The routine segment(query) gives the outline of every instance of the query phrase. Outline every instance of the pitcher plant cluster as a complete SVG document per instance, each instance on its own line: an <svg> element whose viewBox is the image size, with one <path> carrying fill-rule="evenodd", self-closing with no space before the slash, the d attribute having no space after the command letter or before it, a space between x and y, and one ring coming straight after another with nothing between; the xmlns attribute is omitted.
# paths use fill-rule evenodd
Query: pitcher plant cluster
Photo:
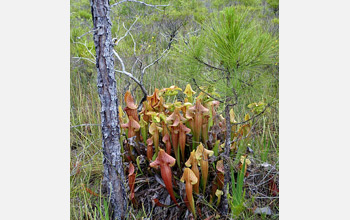
<svg viewBox="0 0 350 220"><path fill-rule="evenodd" d="M224 165L219 156L223 151L226 133L226 122L223 116L219 113L220 103L208 96L216 92L212 89L202 88L198 96L189 83L184 90L176 86L162 89L155 89L153 93L143 104L142 110L138 113L134 99L128 90L124 96L125 105L124 112L119 106L119 117L123 134L126 138L123 142L123 150L124 160L129 162L129 177L130 199L133 205L137 207L137 200L134 193L136 176L160 174L172 201L178 207L184 203L196 219L200 206L196 203L195 198L208 198L211 205L215 207L219 206L224 185ZM250 123L235 125L236 121L233 109L230 110L230 121L233 125L231 132L232 139L242 137L249 137L251 127ZM233 142L231 146L232 156L237 150L237 142ZM146 169L141 170L140 160L146 161ZM180 192L180 184L184 184L185 192ZM156 205L163 206L158 199L155 200ZM242 169L243 159L238 166ZM177 100L178 96L183 97L181 101ZM249 113L244 120L249 120ZM174 171L177 175L173 176Z"/></svg>

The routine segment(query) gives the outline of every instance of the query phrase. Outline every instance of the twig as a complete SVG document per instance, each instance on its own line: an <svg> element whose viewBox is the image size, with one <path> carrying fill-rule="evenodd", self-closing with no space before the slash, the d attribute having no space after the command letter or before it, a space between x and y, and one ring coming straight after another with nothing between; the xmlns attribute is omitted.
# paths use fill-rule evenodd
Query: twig
<svg viewBox="0 0 350 220"><path fill-rule="evenodd" d="M276 199L280 197L278 197L254 197L254 199Z"/></svg>
<svg viewBox="0 0 350 220"><path fill-rule="evenodd" d="M123 25L124 29L125 29L127 30L125 34L120 38L115 42L116 39L117 38L113 38L112 41L113 42L114 42L116 43L113 44L118 45L118 43L128 35L134 25L138 19L138 17L136 17L135 21L133 23L129 28L130 29L126 29L124 25L124 22Z"/></svg>
<svg viewBox="0 0 350 220"><path fill-rule="evenodd" d="M126 71L125 65L122 59L119 55L114 49L113 52L119 61L122 67L122 70L114 70L117 72L122 73L127 76L131 78L138 85L139 85L144 95L140 102L138 107L138 111L141 111L142 105L142 104L147 98L147 92L143 84L143 79L145 72L148 68L152 66L165 56L167 55L175 38L177 32L181 25L173 31L170 37L170 40L168 44L166 49L162 52L160 56L154 60L149 64L142 69L140 66L141 74L140 80L139 80L133 75L134 73L134 68L138 60L142 66L142 62L136 55L136 43L131 33L130 32L132 28L138 19L137 17L136 19L131 26L130 26L128 30L124 25L124 22L123 25L124 29L127 30L125 34L120 38L116 41L115 45L116 45L129 34L131 37L133 41L134 45L134 55L136 58L136 60L133 65L131 71L131 73ZM148 6L152 6L145 3L137 1L129 0L132 2L137 2L145 4ZM126 2L127 0L125 1L121 1L117 3L113 5L117 5L123 2ZM166 6L164 5L156 5L159 6ZM117 38L112 39L115 41L116 39Z"/></svg>
<svg viewBox="0 0 350 220"><path fill-rule="evenodd" d="M199 62L207 66L208 67L212 68L213 69L220 70L226 72L227 72L229 71L218 67L216 67L201 60L197 57L194 57L194 59L195 59ZM245 80L238 79L236 79L242 83L246 84L248 86L252 86L251 84L244 81ZM214 80L214 82L216 81L218 80Z"/></svg>
<svg viewBox="0 0 350 220"><path fill-rule="evenodd" d="M120 62L122 66L122 71L118 70L114 70L117 72L122 73L126 75L136 82L140 87L142 91L144 94L144 96L147 96L147 92L142 83L137 79L130 73L126 71L125 66L123 61L115 50L113 50L113 52Z"/></svg>
<svg viewBox="0 0 350 220"><path fill-rule="evenodd" d="M230 145L235 142L237 142L244 139L248 138L248 137L252 132L257 124L257 121L252 127L246 136L242 137L244 136L239 136L239 137L231 141L229 144Z"/></svg>
<svg viewBox="0 0 350 220"><path fill-rule="evenodd" d="M110 6L113 7L125 2L133 2L143 4L143 5L156 8L157 10L161 10L157 8L160 7L166 7L170 5L171 4L165 5L154 5L146 3L141 1L133 0L124 0L117 2L114 4Z"/></svg>
<svg viewBox="0 0 350 220"><path fill-rule="evenodd" d="M200 31L200 29L197 29L197 30L190 32L189 32L185 35L187 35L190 36L188 35L194 34Z"/></svg>
<svg viewBox="0 0 350 220"><path fill-rule="evenodd" d="M211 68L222 71L226 72L227 70L217 67L211 65L201 60L197 57L194 57L197 61Z"/></svg>
<svg viewBox="0 0 350 220"><path fill-rule="evenodd" d="M71 58L78 59L77 61L79 61L81 59L86 60L94 64L97 64L95 62L88 58L82 57L73 57Z"/></svg>
<svg viewBox="0 0 350 220"><path fill-rule="evenodd" d="M221 103L226 103L226 106L227 105L231 107L235 106L237 104L237 100L236 102L231 104L227 104L228 103L227 102L212 96L212 95L202 90L199 86L194 78L192 78L193 81L196 87L202 92L215 100L220 102ZM235 91L234 92L235 94Z"/></svg>
<svg viewBox="0 0 350 220"><path fill-rule="evenodd" d="M151 63L141 70L141 78L140 80L142 84L143 80L143 77L145 73L145 70L156 63L157 62L164 56L166 52L168 52L171 48L171 46L174 40L175 40L175 35L176 37L177 32L181 26L180 27L173 31L172 36L171 34L170 40L167 47L157 59L156 59Z"/></svg>
<svg viewBox="0 0 350 220"><path fill-rule="evenodd" d="M140 59L137 57L136 52L136 43L131 33L129 31L129 34L134 44L134 55L136 59L132 67L131 73L134 74L134 68L137 62L140 61L142 63ZM142 83L142 78L140 82Z"/></svg>
<svg viewBox="0 0 350 220"><path fill-rule="evenodd" d="M256 115L255 115L251 118L247 120L237 123L233 123L233 125L237 125L246 123L250 121L264 113L268 107L270 107L271 104L269 102L268 104L264 109L263 111Z"/></svg>
<svg viewBox="0 0 350 220"><path fill-rule="evenodd" d="M125 65L123 61L119 55L114 49L113 52L120 62L122 67L122 71L118 70L114 70L117 72L122 73L126 75L136 82L140 87L144 95L144 97L142 98L138 107L138 111L141 111L142 103L146 100L147 96L148 95L146 90L143 85L143 77L147 69L156 63L167 54L167 53L170 49L171 43L173 42L174 38L169 42L169 43L167 48L164 50L160 56L148 65L141 70L141 78L140 82L137 78L135 78L133 74L126 71ZM139 60L138 57L133 66L133 68L137 61L137 60L141 61ZM119 40L123 39L124 37L118 40L119 43ZM130 34L128 30L127 33L129 33ZM134 41L134 45L135 47L135 43ZM133 69L132 67L132 71L133 73Z"/></svg>
<svg viewBox="0 0 350 220"><path fill-rule="evenodd" d="M124 95L129 88L130 84L131 84L129 80L127 80L126 86L125 84L123 91L123 93Z"/></svg>
<svg viewBox="0 0 350 220"><path fill-rule="evenodd" d="M263 178L260 182L260 183L255 186L257 187L264 184L265 183L266 183L266 181L264 182L263 182L270 173L274 170L276 170L275 166L271 165L272 167ZM279 161L279 160L275 163L276 165ZM270 180L267 180L267 182L268 181Z"/></svg>
<svg viewBox="0 0 350 220"><path fill-rule="evenodd" d="M131 33L129 33L130 37L131 37L134 44L134 55L136 58L136 43Z"/></svg>
<svg viewBox="0 0 350 220"><path fill-rule="evenodd" d="M84 36L92 32L97 31L97 29L93 29L95 30L91 30L76 38L79 39L80 39Z"/></svg>
<svg viewBox="0 0 350 220"><path fill-rule="evenodd" d="M212 95L202 90L198 85L195 79L193 77L192 79L193 81L196 86L199 90L207 95L212 98L215 99L215 100L220 102L221 103L225 103L225 101L224 101L212 96Z"/></svg>
<svg viewBox="0 0 350 220"><path fill-rule="evenodd" d="M69 128L73 128L87 126L101 126L101 124L81 124L79 125L72 126Z"/></svg>
<svg viewBox="0 0 350 220"><path fill-rule="evenodd" d="M85 46L85 47L89 53L91 55L93 55L91 56L95 59L93 60L96 60L96 57L95 56L87 46L85 42L85 44L80 42L72 42L76 44L80 44L84 46Z"/></svg>
<svg viewBox="0 0 350 220"><path fill-rule="evenodd" d="M138 61L141 61L137 58L139 57L135 57L136 59L132 67L131 72L133 74L134 74L134 70L135 66L136 65ZM141 80L141 82L142 82L142 81Z"/></svg>
<svg viewBox="0 0 350 220"><path fill-rule="evenodd" d="M274 178L274 176L271 177L266 180L267 181L262 182L261 182L254 187L258 187L264 184L269 182L270 180ZM266 176L270 173L272 169L271 169L267 175ZM263 181L265 179L261 180Z"/></svg>
<svg viewBox="0 0 350 220"><path fill-rule="evenodd" d="M115 70L117 72L122 73L127 76L129 77L137 83L141 88L144 94L147 95L147 92L144 87L139 81L139 80L134 77L131 73L125 71Z"/></svg>
<svg viewBox="0 0 350 220"><path fill-rule="evenodd" d="M161 59L165 54L165 53L169 51L168 47L167 49L164 50L160 56L151 63L142 69L141 74L141 82L142 84L144 74L147 68L151 67L153 65Z"/></svg>

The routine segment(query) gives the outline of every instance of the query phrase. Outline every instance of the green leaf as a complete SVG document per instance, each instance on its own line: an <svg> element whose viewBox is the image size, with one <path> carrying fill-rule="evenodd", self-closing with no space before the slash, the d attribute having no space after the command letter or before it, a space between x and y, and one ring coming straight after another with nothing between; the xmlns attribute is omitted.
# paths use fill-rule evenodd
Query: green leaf
<svg viewBox="0 0 350 220"><path fill-rule="evenodd" d="M140 157L139 155L136 159L136 161L138 168L141 173L142 176L143 174L143 173L140 166Z"/></svg>

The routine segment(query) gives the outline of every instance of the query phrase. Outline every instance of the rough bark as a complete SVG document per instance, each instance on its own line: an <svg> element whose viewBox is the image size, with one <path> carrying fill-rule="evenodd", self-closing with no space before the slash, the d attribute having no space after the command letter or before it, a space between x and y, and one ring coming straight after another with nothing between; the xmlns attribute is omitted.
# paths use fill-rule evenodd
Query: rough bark
<svg viewBox="0 0 350 220"><path fill-rule="evenodd" d="M228 203L228 196L230 188L230 171L230 154L231 130L232 125L231 125L230 121L230 117L229 113L230 109L230 105L226 105L225 108L225 114L226 128L226 132L225 147L224 154L222 159L225 161L224 166L224 173L225 171L224 180L224 187L222 199L221 210L222 216L228 217L229 206Z"/></svg>
<svg viewBox="0 0 350 220"><path fill-rule="evenodd" d="M109 200L113 210L113 219L124 219L126 208L126 194L124 184L124 174L121 154L119 121L118 116L118 101L114 68L114 62L113 47L111 33L110 6L108 0L91 0L90 2L93 22L94 36L93 36L96 52L96 63L98 78L97 86L101 105L101 119L102 139L103 157L104 173L103 184L107 189Z"/></svg>

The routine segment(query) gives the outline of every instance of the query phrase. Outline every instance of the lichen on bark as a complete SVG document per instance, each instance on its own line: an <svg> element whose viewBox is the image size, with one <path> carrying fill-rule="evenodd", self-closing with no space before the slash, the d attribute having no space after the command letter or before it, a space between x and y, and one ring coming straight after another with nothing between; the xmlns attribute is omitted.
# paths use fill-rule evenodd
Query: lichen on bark
<svg viewBox="0 0 350 220"><path fill-rule="evenodd" d="M109 201L113 210L113 219L124 219L126 208L126 194L124 184L124 172L121 154L120 137L120 131L118 113L118 101L115 74L114 71L114 62L113 47L111 33L110 6L108 0L90 0L93 23L94 34L93 38L96 52L97 82L98 91L101 104L101 123L102 137L103 159L104 171L103 186L107 188L107 192L109 196Z"/></svg>

